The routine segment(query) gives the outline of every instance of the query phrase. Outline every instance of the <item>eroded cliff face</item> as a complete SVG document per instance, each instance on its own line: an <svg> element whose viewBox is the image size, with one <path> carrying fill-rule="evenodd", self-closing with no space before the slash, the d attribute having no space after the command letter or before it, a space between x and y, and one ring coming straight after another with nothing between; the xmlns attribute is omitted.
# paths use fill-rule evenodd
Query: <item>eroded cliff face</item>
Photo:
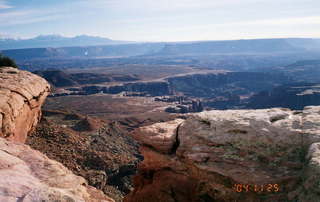
<svg viewBox="0 0 320 202"><path fill-rule="evenodd" d="M50 159L43 154L30 148L29 146L23 144L27 138L27 134L33 130L41 116L41 107L45 99L49 92L50 87L45 80L31 73L7 67L5 68L0 68L0 201L11 202L53 201L70 202L114 202L114 200L105 195L100 191L93 187L89 186L87 182L84 178L75 175L60 163Z"/></svg>
<svg viewBox="0 0 320 202"><path fill-rule="evenodd" d="M0 70L0 136L13 141L24 143L27 137L27 134L33 130L41 117L41 107L47 96L49 94L50 88L49 84L42 78L29 72L9 67L1 67Z"/></svg>
<svg viewBox="0 0 320 202"><path fill-rule="evenodd" d="M171 88L176 92L180 92L187 96L196 97L211 98L219 96L236 95L243 95L251 93L269 89L280 84L282 84L292 81L287 76L281 75L258 72L223 72L219 73L199 74L194 74L179 76L174 76L167 79L169 83Z"/></svg>
<svg viewBox="0 0 320 202"><path fill-rule="evenodd" d="M302 111L292 111L280 108L257 110L244 110L208 111L192 115L186 120L167 123L158 123L149 127L144 127L134 131L133 136L145 145L140 148L145 160L139 165L139 173L135 178L135 190L126 197L125 201L271 201L320 201L319 179L320 167L319 147L320 139L320 107L307 107Z"/></svg>

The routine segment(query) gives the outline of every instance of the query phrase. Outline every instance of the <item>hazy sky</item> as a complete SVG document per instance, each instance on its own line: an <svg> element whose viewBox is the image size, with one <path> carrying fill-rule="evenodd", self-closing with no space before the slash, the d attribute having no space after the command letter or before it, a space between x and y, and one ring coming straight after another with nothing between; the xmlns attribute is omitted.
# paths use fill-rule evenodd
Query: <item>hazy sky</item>
<svg viewBox="0 0 320 202"><path fill-rule="evenodd" d="M120 40L151 41L177 41L200 40L211 40L253 38L298 37L315 37L320 38L320 0L0 0L0 36L30 38L38 35L57 34L68 36L72 36L84 34L107 37Z"/></svg>

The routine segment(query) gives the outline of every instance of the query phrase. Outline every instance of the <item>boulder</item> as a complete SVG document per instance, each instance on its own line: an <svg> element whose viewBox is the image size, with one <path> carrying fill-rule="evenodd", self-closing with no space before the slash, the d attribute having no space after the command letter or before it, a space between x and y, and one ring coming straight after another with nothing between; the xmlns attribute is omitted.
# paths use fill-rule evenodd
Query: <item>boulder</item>
<svg viewBox="0 0 320 202"><path fill-rule="evenodd" d="M178 125L182 123L184 119L178 119L168 122L156 123L152 125L144 127L141 127L137 129L131 134L135 139L144 144L147 145L154 147L157 151L165 153L170 153L173 148L176 141L176 134Z"/></svg>
<svg viewBox="0 0 320 202"><path fill-rule="evenodd" d="M34 129L40 118L41 114L41 107L50 91L50 87L46 80L36 75L29 72L10 67L1 67L0 70L0 136L13 141L24 143L28 134Z"/></svg>

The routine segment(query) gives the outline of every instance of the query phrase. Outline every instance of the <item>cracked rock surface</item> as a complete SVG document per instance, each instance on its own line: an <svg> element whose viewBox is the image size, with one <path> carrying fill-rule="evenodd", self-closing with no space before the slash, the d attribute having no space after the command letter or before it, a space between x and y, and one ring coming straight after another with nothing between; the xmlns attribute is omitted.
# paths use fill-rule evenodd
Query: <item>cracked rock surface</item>
<svg viewBox="0 0 320 202"><path fill-rule="evenodd" d="M45 79L29 72L10 67L1 67L0 70L0 136L13 141L24 143L28 134L36 127L41 115L41 107L50 91L50 86Z"/></svg>
<svg viewBox="0 0 320 202"><path fill-rule="evenodd" d="M144 157L138 168L138 174L135 178L135 190L126 197L125 201L235 201L320 201L319 175L320 169L320 123L320 106L310 106L301 111L292 111L288 109L278 108L255 110L214 110L193 114L189 114L187 120L181 121L155 124L138 129L134 132L134 136L141 135L137 138L143 145L140 150ZM163 152L171 150L169 146L176 145L175 153L169 153ZM159 147L159 143L167 145L165 149ZM162 137L171 137L166 139Z"/></svg>

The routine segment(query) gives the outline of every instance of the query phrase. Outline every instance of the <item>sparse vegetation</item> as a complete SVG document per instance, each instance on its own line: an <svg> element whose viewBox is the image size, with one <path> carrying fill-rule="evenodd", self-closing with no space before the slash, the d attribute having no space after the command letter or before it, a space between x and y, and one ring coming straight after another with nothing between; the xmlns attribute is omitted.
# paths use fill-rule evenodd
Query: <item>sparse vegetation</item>
<svg viewBox="0 0 320 202"><path fill-rule="evenodd" d="M8 57L1 54L0 55L0 68L3 67L8 66L6 67L11 67L18 68L18 67L14 60Z"/></svg>

